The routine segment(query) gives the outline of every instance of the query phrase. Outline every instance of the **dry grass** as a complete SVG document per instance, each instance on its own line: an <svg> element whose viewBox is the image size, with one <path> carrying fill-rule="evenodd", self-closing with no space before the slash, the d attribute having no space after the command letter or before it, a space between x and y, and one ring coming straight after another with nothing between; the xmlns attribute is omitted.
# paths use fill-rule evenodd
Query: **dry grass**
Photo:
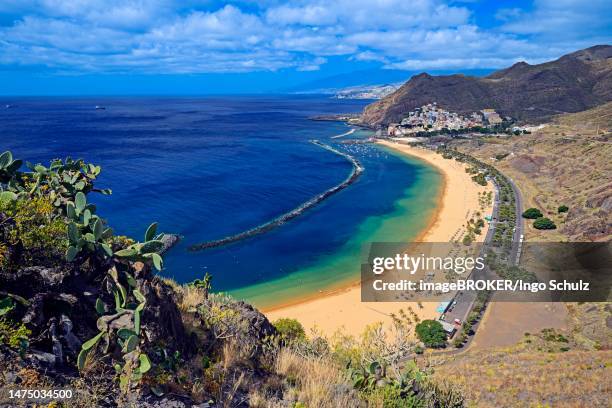
<svg viewBox="0 0 612 408"><path fill-rule="evenodd" d="M274 400L270 399L262 390L258 389L252 389L249 395L249 406L252 408L286 408L287 404L283 403L282 401Z"/></svg>
<svg viewBox="0 0 612 408"><path fill-rule="evenodd" d="M296 397L298 401L308 407L334 408L339 407L350 407L357 406L358 402L351 386L347 384L343 375L328 359L310 358L305 358L288 349L281 349L276 360L276 369L277 373L287 377L288 381L295 383Z"/></svg>
<svg viewBox="0 0 612 408"><path fill-rule="evenodd" d="M526 238L531 241L572 241L609 240L612 236L609 220L612 201L612 146L610 139L612 130L612 102L591 110L557 117L548 126L529 135L485 139L484 145L471 140L459 143L459 149L493 165L516 182L523 195L525 208L536 207L557 224L557 230L543 231L534 229L530 222L526 222ZM564 204L570 208L569 212L558 214L557 207ZM501 161L491 159L499 154L510 154Z"/></svg>
<svg viewBox="0 0 612 408"><path fill-rule="evenodd" d="M572 351L563 353L529 352L515 352L511 349L485 352L471 353L458 357L454 361L437 368L435 376L439 378L448 378L463 389L468 402L480 407L533 407L538 406L561 407L608 407L610 395L612 395L612 351L596 352Z"/></svg>
<svg viewBox="0 0 612 408"><path fill-rule="evenodd" d="M205 293L203 289L188 285L177 283L174 279L168 278L162 278L164 283L171 287L178 296L179 298L178 306L180 311L184 313L187 312L194 312L198 305L202 304L205 300Z"/></svg>
<svg viewBox="0 0 612 408"><path fill-rule="evenodd" d="M198 288L191 286L187 286L185 285L181 287L181 291L182 295L181 300L178 306L181 312L192 312L200 305L205 301L205 293L203 289Z"/></svg>

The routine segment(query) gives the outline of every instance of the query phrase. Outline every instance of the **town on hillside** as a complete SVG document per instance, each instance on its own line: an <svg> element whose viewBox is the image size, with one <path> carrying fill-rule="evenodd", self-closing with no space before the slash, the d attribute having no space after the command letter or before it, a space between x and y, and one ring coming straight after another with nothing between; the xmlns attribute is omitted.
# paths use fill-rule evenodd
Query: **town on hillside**
<svg viewBox="0 0 612 408"><path fill-rule="evenodd" d="M421 106L405 114L400 123L390 123L387 128L387 137L412 137L442 135L456 135L468 133L511 133L515 134L528 133L532 130L531 127L512 126L514 120L510 117L502 117L494 109L488 108L467 115L463 115L445 110L435 102Z"/></svg>

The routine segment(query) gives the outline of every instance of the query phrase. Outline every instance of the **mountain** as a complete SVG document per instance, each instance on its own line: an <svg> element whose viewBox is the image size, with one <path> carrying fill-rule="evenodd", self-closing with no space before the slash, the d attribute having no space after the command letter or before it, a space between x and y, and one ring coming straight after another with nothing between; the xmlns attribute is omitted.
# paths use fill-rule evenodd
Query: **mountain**
<svg viewBox="0 0 612 408"><path fill-rule="evenodd" d="M400 121L406 112L431 102L436 102L446 109L461 113L467 113L487 108L493 108L503 116L510 116L521 121L542 122L557 114L582 111L594 107L612 100L612 45L599 45L566 55L554 61L535 65L519 62L506 69L500 70L484 77L467 76L462 74L435 76L424 73L414 76L394 93L366 107L362 116L362 122L372 126L380 126Z"/></svg>

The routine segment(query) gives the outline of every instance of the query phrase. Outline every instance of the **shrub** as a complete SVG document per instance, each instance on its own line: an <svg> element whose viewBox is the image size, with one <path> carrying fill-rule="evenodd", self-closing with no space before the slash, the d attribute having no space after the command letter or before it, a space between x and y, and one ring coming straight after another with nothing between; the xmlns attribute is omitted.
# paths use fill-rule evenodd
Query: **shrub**
<svg viewBox="0 0 612 408"><path fill-rule="evenodd" d="M306 338L304 329L301 323L295 319L287 318L282 318L273 323L273 324L277 330L281 340L286 343L303 340Z"/></svg>
<svg viewBox="0 0 612 408"><path fill-rule="evenodd" d="M0 318L0 345L6 345L13 348L23 348L27 343L28 339L32 332L21 323L13 324L4 318Z"/></svg>
<svg viewBox="0 0 612 408"><path fill-rule="evenodd" d="M564 213L568 212L569 208L569 207L565 205L562 205L558 207L558 213Z"/></svg>
<svg viewBox="0 0 612 408"><path fill-rule="evenodd" d="M549 219L544 217L539 217L533 224L534 228L542 230L549 230L556 229L556 225L553 221Z"/></svg>
<svg viewBox="0 0 612 408"><path fill-rule="evenodd" d="M472 177L472 180L478 184L484 186L488 185L484 174L482 173L478 173L478 174Z"/></svg>
<svg viewBox="0 0 612 408"><path fill-rule="evenodd" d="M388 384L382 387L378 387L371 391L361 393L362 397L368 402L368 406L379 406L385 408L397 408L418 407L424 405L417 396L408 394L402 391L400 388L393 384Z"/></svg>
<svg viewBox="0 0 612 408"><path fill-rule="evenodd" d="M416 325L416 333L418 338L428 347L436 348L445 346L447 337L445 332L440 322L435 320L425 320Z"/></svg>
<svg viewBox="0 0 612 408"><path fill-rule="evenodd" d="M472 312L468 315L467 320L468 322L473 325L474 324L478 321L479 315L479 314L475 312Z"/></svg>
<svg viewBox="0 0 612 408"><path fill-rule="evenodd" d="M14 201L10 206L0 206L0 211L12 219L12 223L7 223L10 227L5 230L7 241L4 245L19 245L23 246L22 262L29 264L47 264L58 258L64 253L67 247L67 242L66 238L67 230L66 224L62 219L55 216L52 202L50 198L44 196Z"/></svg>
<svg viewBox="0 0 612 408"><path fill-rule="evenodd" d="M530 208L523 212L522 216L523 218L532 219L537 219L544 216L543 215L542 213L539 209L535 208Z"/></svg>
<svg viewBox="0 0 612 408"><path fill-rule="evenodd" d="M463 347L466 337L464 333L463 332L460 334L456 335L456 336L453 340L453 345L455 348L459 348Z"/></svg>
<svg viewBox="0 0 612 408"><path fill-rule="evenodd" d="M495 155L495 159L498 160L498 161L503 159L509 155L509 153L502 153Z"/></svg>

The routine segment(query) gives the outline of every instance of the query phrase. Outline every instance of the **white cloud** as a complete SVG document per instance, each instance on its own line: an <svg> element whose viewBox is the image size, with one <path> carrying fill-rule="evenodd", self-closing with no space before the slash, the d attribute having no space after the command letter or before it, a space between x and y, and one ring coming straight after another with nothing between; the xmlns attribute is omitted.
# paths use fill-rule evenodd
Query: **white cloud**
<svg viewBox="0 0 612 408"><path fill-rule="evenodd" d="M502 28L505 32L528 35L530 34L542 36L551 42L559 42L588 37L598 37L598 30L603 29L607 31L608 39L612 25L612 3L608 0L592 0L588 1L576 0L535 0L534 9L531 13L519 13L514 10L514 16L509 16L507 12L501 14L508 21Z"/></svg>
<svg viewBox="0 0 612 408"><path fill-rule="evenodd" d="M610 41L612 21L609 1L593 0L588 3L568 0L536 0L532 11L501 9L494 14L501 26L484 29L475 25L468 3L446 3L441 0L318 0L262 1L246 0L216 3L212 0L5 0L0 5L0 13L21 16L12 24L0 27L0 64L45 65L63 72L142 72L153 73L242 72L258 70L275 70L292 67L299 70L318 70L333 56L343 56L352 61L378 61L390 68L417 70L451 68L502 67L518 60L538 62L593 43Z"/></svg>

